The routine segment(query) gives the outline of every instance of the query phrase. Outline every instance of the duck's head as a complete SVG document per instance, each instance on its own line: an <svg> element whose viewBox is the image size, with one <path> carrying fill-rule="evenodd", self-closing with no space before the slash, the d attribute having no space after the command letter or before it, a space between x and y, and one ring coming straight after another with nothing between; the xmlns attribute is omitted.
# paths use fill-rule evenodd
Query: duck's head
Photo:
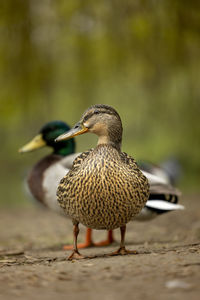
<svg viewBox="0 0 200 300"><path fill-rule="evenodd" d="M56 154L61 155L63 156L71 154L75 152L75 143L74 139L64 141L64 140L57 143L55 140L57 137L70 130L70 127L65 123L61 121L51 121L43 126L40 130L38 134L27 144L18 150L21 154L22 153L33 151L42 147L47 146L48 146L54 149L53 153Z"/></svg>
<svg viewBox="0 0 200 300"><path fill-rule="evenodd" d="M114 108L107 105L99 104L101 105L94 105L90 107L85 111L80 120L71 130L63 134L56 138L56 143L61 141L70 139L75 136L89 132L96 134L99 138L98 140L98 144L110 144L119 150L121 146L122 136L122 130L123 132L121 120L119 115Z"/></svg>

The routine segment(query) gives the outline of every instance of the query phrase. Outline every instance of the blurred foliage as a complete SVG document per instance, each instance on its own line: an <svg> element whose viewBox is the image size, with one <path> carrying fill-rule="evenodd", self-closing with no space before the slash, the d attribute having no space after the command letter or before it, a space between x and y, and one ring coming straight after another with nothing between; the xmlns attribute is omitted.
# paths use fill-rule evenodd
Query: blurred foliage
<svg viewBox="0 0 200 300"><path fill-rule="evenodd" d="M2 143L1 150L1 169L2 201L9 203L21 201L20 183L24 174L24 169L33 164L46 151L20 156L16 150L35 135L44 122L55 119L65 120L71 125L77 121L84 110L91 104L104 103L114 106L121 115L124 127L123 149L138 159L146 159L157 163L170 156L177 157L183 168L183 175L181 186L187 189L198 189L200 177L200 124L199 120L200 106L200 86L199 82L200 72L200 2L192 0L190 2L181 0L127 0L123 1L61 0L56 1L50 0L1 0L0 10L0 130ZM94 145L95 139L89 135L77 139L77 151L82 151Z"/></svg>

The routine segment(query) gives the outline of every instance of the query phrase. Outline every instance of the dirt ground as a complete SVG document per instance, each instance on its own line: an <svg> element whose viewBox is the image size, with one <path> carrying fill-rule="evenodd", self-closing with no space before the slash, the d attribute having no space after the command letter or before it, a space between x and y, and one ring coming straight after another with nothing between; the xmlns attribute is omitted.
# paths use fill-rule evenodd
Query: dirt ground
<svg viewBox="0 0 200 300"><path fill-rule="evenodd" d="M97 254L97 258L77 261L67 261L66 259L70 252L62 251L62 244L72 243L72 226L69 220L45 210L31 205L27 208L4 210L0 212L0 298L5 300L12 299L69 299L103 299L107 300L130 299L142 300L149 299L155 300L170 299L177 299L186 300L200 299L200 200L198 196L184 196L180 202L187 207L184 211L174 212L163 215L152 221L144 223L132 222L128 224L126 240L128 248L137 250L139 254L126 256L106 257L102 255L117 249L119 242L119 232L115 231L116 241L111 247L83 249L82 253L88 255ZM105 239L106 232L102 231L94 231L94 241ZM85 227L81 227L80 241L84 240Z"/></svg>

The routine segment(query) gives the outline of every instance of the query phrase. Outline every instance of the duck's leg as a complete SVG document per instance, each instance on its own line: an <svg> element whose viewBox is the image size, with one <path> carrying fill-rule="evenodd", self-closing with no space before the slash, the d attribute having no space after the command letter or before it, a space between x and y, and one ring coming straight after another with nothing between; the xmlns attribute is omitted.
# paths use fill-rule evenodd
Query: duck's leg
<svg viewBox="0 0 200 300"><path fill-rule="evenodd" d="M75 225L74 223L73 234L74 241L73 244L73 250L72 254L68 257L68 260L78 259L82 259L85 257L81 255L78 250L77 245L77 239L79 232L79 227L77 222Z"/></svg>
<svg viewBox="0 0 200 300"><path fill-rule="evenodd" d="M121 227L120 228L121 236L121 240L120 247L117 251L113 252L110 254L108 255L120 255L133 254L137 254L137 251L130 251L125 248L125 237L126 229L126 225Z"/></svg>
<svg viewBox="0 0 200 300"><path fill-rule="evenodd" d="M92 240L92 230L93 229L87 228L86 232L86 236L85 241L84 243L80 243L76 246L80 249L83 248L93 247L94 245L93 241ZM70 250L74 249L73 245L64 245L63 248L65 250Z"/></svg>
<svg viewBox="0 0 200 300"><path fill-rule="evenodd" d="M108 231L108 235L106 240L100 242L94 243L92 239L92 229L88 228L87 229L86 234L86 238L84 243L80 243L76 246L80 249L83 248L95 247L107 246L113 243L114 242L113 231L111 230ZM73 245L66 245L62 247L64 248L62 249L66 250L73 250Z"/></svg>

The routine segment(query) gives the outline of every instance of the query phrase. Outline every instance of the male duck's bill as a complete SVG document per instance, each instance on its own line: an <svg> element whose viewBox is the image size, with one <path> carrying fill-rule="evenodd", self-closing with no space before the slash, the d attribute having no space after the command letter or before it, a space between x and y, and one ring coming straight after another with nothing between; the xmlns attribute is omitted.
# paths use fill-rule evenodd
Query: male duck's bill
<svg viewBox="0 0 200 300"><path fill-rule="evenodd" d="M72 129L65 133L57 137L55 140L57 142L64 140L70 139L74 137L85 133L89 130L85 125L81 123L77 123Z"/></svg>
<svg viewBox="0 0 200 300"><path fill-rule="evenodd" d="M39 134L36 136L28 143L21 148L19 150L20 153L23 153L32 151L42 147L46 146L46 141L43 139L42 134Z"/></svg>

